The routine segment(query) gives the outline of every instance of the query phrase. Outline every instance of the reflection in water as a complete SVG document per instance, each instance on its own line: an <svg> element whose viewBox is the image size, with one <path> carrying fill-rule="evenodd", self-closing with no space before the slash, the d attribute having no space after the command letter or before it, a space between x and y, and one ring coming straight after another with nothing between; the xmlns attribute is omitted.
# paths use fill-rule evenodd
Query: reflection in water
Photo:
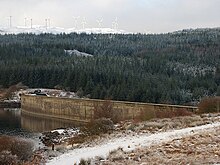
<svg viewBox="0 0 220 165"><path fill-rule="evenodd" d="M37 117L30 114L24 113L22 113L21 118L21 126L22 128L32 132L41 132L50 131L59 128L76 127L82 125L82 123L72 121L68 120L57 119L53 118L48 118L41 116L43 117Z"/></svg>
<svg viewBox="0 0 220 165"><path fill-rule="evenodd" d="M66 120L57 119L53 118L37 117L30 114L22 113L20 109L0 109L0 135L10 135L24 137L32 137L34 133L41 133L46 131L50 131L58 128L77 127L83 124L83 123Z"/></svg>
<svg viewBox="0 0 220 165"><path fill-rule="evenodd" d="M14 135L22 133L22 130L20 120L20 109L0 109L0 135L4 134L9 135Z"/></svg>
<svg viewBox="0 0 220 165"><path fill-rule="evenodd" d="M39 136L41 136L41 134L37 133L30 132L26 130L21 127L21 110L19 109L6 108L4 109L0 109L0 136L3 135L7 135L11 136L24 138L29 140L33 142L35 148L37 148L41 146L41 143L39 139Z"/></svg>

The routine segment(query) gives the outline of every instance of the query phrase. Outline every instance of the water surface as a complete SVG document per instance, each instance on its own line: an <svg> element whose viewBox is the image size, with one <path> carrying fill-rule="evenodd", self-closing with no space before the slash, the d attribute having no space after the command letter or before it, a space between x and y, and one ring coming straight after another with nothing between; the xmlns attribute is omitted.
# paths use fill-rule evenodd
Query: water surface
<svg viewBox="0 0 220 165"><path fill-rule="evenodd" d="M5 109L0 109L0 135L4 135L15 136L19 137L35 139L40 137L42 132L50 131L55 129L62 128L72 127L76 127L80 125L80 123L75 122L67 120L64 120L52 118L46 118L43 116L39 117L27 114L21 112L21 109L9 109L3 108Z"/></svg>

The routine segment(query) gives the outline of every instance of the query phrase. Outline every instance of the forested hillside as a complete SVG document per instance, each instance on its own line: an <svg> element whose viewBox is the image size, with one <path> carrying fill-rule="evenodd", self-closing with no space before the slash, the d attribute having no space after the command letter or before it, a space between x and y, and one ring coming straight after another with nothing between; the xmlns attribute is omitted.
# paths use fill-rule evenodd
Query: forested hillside
<svg viewBox="0 0 220 165"><path fill-rule="evenodd" d="M0 35L0 86L5 87L21 82L30 87L53 88L55 87L73 91L78 91L78 94L95 98L148 102L180 104L188 104L199 101L203 96L220 95L220 29L199 29L195 30L186 30L173 33L148 35L136 34L78 34L74 33L70 34L58 34L60 35L46 34L37 35L31 34L5 35ZM74 49L94 55L93 57L83 57L70 55L63 50L72 50Z"/></svg>

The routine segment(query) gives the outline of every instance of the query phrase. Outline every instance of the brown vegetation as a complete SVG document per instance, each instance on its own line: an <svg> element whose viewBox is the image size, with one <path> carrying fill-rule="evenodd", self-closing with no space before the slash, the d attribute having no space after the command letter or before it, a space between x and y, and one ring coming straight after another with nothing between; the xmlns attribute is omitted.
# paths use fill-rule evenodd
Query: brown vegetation
<svg viewBox="0 0 220 165"><path fill-rule="evenodd" d="M193 115L193 113L183 108L182 109L172 110L160 111L162 110L157 110L155 113L156 118L170 118L182 116L189 116Z"/></svg>
<svg viewBox="0 0 220 165"><path fill-rule="evenodd" d="M116 123L120 121L120 115L118 111L113 108L113 103L109 100L105 100L107 101L104 101L102 105L96 104L98 103L94 104L94 117L95 119L104 118L109 118L115 123Z"/></svg>
<svg viewBox="0 0 220 165"><path fill-rule="evenodd" d="M21 164L21 163L30 159L33 153L33 144L30 142L24 139L12 137L6 136L0 136L0 164L9 165L9 164L12 165Z"/></svg>
<svg viewBox="0 0 220 165"><path fill-rule="evenodd" d="M81 128L81 133L76 136L73 137L68 140L71 145L73 146L75 144L80 144L86 141L95 139L96 137L97 139L97 135L103 134L113 130L114 129L114 125L111 119L101 118L92 121L85 126Z"/></svg>
<svg viewBox="0 0 220 165"><path fill-rule="evenodd" d="M136 120L140 121L144 121L156 118L170 118L182 116L192 116L193 114L193 112L186 110L188 109L182 108L181 109L177 109L171 110L173 109L167 110L169 109L163 110L146 110L142 111L140 116L135 119Z"/></svg>
<svg viewBox="0 0 220 165"><path fill-rule="evenodd" d="M204 113L214 113L218 112L216 113L220 112L220 97L209 97L205 98L200 102L198 108L199 106L199 111L197 112L201 114Z"/></svg>

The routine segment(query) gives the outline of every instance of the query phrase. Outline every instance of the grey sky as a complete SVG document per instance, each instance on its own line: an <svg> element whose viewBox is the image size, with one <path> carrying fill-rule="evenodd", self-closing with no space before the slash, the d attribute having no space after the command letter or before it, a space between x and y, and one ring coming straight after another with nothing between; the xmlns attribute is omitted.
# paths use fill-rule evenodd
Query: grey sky
<svg viewBox="0 0 220 165"><path fill-rule="evenodd" d="M182 29L191 28L216 27L220 27L220 0L0 0L0 26L7 26L8 17L11 15L13 25L18 26L23 26L25 17L33 19L33 24L45 24L45 18L51 18L51 26L56 26L68 28L74 27L74 21L73 16L80 16L78 23L78 28L82 27L81 23L84 17L85 17L87 24L84 26L89 28L94 27L98 27L96 20L102 18L103 20L102 27L112 27L112 23L117 16L118 20L118 28L121 29L132 32L143 32L147 31L155 33L164 32L169 32Z"/></svg>

